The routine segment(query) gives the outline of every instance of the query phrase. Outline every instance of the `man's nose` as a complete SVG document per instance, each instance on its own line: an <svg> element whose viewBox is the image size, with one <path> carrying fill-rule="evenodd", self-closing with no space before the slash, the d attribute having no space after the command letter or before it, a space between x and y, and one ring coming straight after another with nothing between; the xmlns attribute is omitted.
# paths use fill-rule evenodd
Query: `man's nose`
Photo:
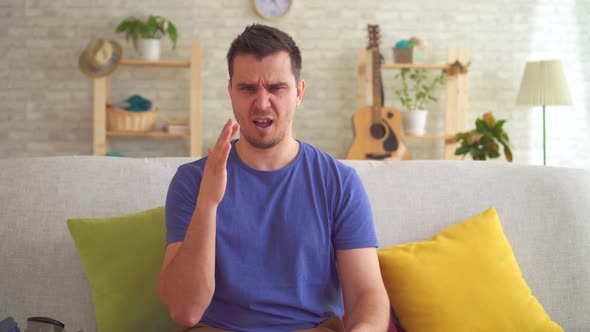
<svg viewBox="0 0 590 332"><path fill-rule="evenodd" d="M270 96L271 96L266 89L262 88L259 88L256 95L255 105L258 109L263 110L265 110L270 107L271 103L270 102Z"/></svg>

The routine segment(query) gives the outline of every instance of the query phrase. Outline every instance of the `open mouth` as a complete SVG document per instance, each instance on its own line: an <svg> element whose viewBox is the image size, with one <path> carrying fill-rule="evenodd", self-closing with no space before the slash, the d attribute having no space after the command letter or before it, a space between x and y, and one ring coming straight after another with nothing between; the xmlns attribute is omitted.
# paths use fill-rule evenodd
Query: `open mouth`
<svg viewBox="0 0 590 332"><path fill-rule="evenodd" d="M256 126L260 128L266 128L272 125L273 121L269 119L258 119L260 120L255 120L253 121L255 125Z"/></svg>

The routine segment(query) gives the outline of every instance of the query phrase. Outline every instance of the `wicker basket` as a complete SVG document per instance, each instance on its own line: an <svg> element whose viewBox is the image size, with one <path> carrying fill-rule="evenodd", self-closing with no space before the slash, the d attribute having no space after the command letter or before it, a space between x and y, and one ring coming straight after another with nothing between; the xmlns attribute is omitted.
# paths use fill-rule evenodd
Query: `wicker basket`
<svg viewBox="0 0 590 332"><path fill-rule="evenodd" d="M142 112L130 111L119 109L111 107L107 107L107 127L109 131L150 131L154 129L156 124L156 119L160 109L156 108L151 110Z"/></svg>

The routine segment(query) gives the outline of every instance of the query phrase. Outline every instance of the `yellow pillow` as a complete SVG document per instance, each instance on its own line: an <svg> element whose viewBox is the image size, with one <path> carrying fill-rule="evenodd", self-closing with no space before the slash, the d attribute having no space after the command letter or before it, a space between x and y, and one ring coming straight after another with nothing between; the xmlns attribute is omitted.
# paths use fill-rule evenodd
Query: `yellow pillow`
<svg viewBox="0 0 590 332"><path fill-rule="evenodd" d="M493 207L483 213L442 231L426 241L395 246L383 249L378 252L382 275L393 308L406 331L416 332L427 331L564 331L559 325L552 321L534 296L523 278L510 246L503 232L499 217Z"/></svg>

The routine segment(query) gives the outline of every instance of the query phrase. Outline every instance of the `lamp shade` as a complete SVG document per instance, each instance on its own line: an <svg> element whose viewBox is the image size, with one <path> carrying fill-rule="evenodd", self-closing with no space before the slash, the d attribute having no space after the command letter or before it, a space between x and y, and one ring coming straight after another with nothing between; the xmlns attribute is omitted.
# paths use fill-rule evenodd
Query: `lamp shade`
<svg viewBox="0 0 590 332"><path fill-rule="evenodd" d="M539 105L571 105L572 103L570 94L561 63L559 60L545 60L541 61L532 61L527 63L521 83L519 92L516 103L518 105L536 106Z"/></svg>

